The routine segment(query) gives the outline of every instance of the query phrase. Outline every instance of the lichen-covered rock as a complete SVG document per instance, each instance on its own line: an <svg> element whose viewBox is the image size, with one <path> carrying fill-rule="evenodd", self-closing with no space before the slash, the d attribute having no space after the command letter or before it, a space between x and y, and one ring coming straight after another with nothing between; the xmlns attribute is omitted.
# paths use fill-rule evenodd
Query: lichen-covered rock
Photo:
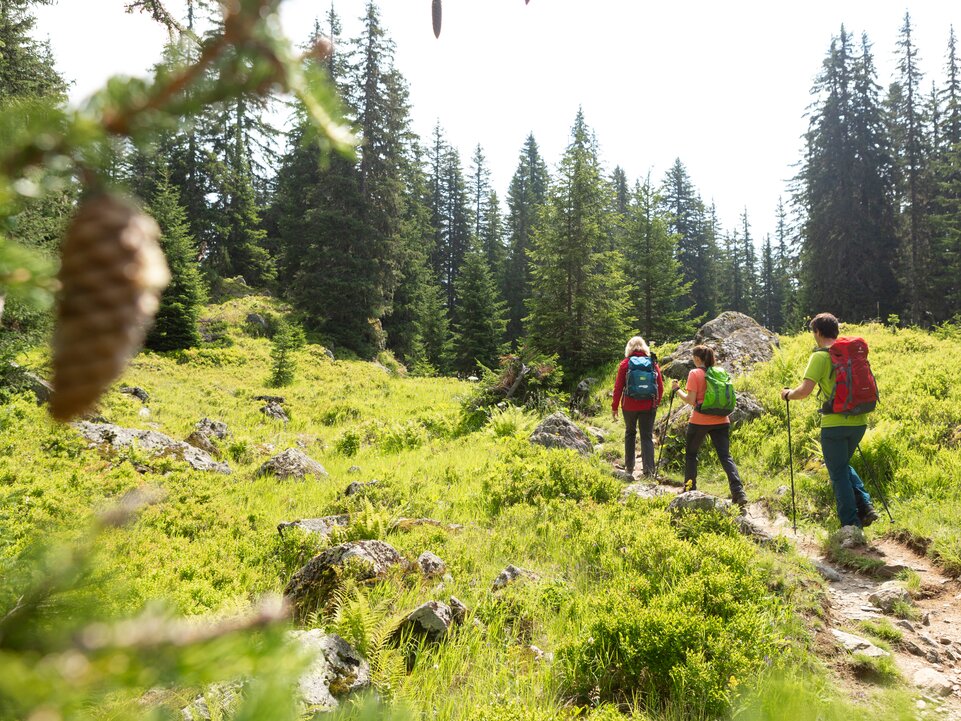
<svg viewBox="0 0 961 721"><path fill-rule="evenodd" d="M122 385L119 389L119 393L130 395L135 397L143 403L146 404L149 400L149 394L143 388L136 386L128 386Z"/></svg>
<svg viewBox="0 0 961 721"><path fill-rule="evenodd" d="M207 453L184 442L178 441L157 431L149 430L128 429L107 423L94 423L86 421L80 421L73 424L83 437L98 447L118 449L128 447L136 443L141 450L149 452L156 456L174 458L185 461L196 470L216 472L226 474L232 472L226 463L216 461Z"/></svg>
<svg viewBox="0 0 961 721"><path fill-rule="evenodd" d="M393 567L406 566L406 562L392 546L380 540L362 540L341 544L325 550L313 558L293 575L284 590L284 596L290 602L298 616L302 618L315 609L326 606L330 599L330 594L337 586L342 575L347 575L359 581L364 581L385 576Z"/></svg>
<svg viewBox="0 0 961 721"><path fill-rule="evenodd" d="M228 437L229 433L226 423L205 417L195 424L195 431L200 433L208 437L215 438L219 440L224 440Z"/></svg>
<svg viewBox="0 0 961 721"><path fill-rule="evenodd" d="M676 514L687 511L698 511L729 510L732 506L731 501L707 494L700 491L694 490L678 494L668 505L668 509L672 514Z"/></svg>
<svg viewBox="0 0 961 721"><path fill-rule="evenodd" d="M546 418L539 424L530 437L530 442L550 448L557 448L574 450L583 455L587 455L592 452L593 446L585 434L564 414L560 412L555 412Z"/></svg>
<svg viewBox="0 0 961 721"><path fill-rule="evenodd" d="M209 436L195 430L185 440L186 443L206 453L215 458L219 458L221 454L219 449L214 445Z"/></svg>
<svg viewBox="0 0 961 721"><path fill-rule="evenodd" d="M292 528L296 528L313 535L317 535L323 538L329 538L335 528L342 528L348 526L350 521L349 514L336 515L318 518L303 519L294 521L282 522L277 526L279 533L283 536L284 530Z"/></svg>
<svg viewBox="0 0 961 721"><path fill-rule="evenodd" d="M417 558L417 564L424 576L429 577L436 577L443 576L446 572L446 565L444 561L435 554L429 551L426 551Z"/></svg>
<svg viewBox="0 0 961 721"><path fill-rule="evenodd" d="M492 590L497 591L521 579L537 580L537 575L530 571L515 566L511 564L506 567L495 579L492 585Z"/></svg>
<svg viewBox="0 0 961 721"><path fill-rule="evenodd" d="M681 380L686 379L688 372L693 369L692 350L695 345L708 344L716 349L718 363L735 375L748 371L757 363L770 360L773 356L773 348L779 346L778 336L748 316L734 311L726 311L699 329L693 341L684 342L670 355L665 358L662 364L662 370L665 376Z"/></svg>
<svg viewBox="0 0 961 721"><path fill-rule="evenodd" d="M352 646L335 634L326 634L317 628L305 631L290 631L288 635L307 651L315 654L315 660L299 679L298 688L300 699L310 712L329 710L338 707L338 698L369 686L371 681L370 665Z"/></svg>
<svg viewBox="0 0 961 721"><path fill-rule="evenodd" d="M293 478L302 479L309 475L324 477L329 475L321 464L308 457L301 451L297 449L287 449L264 463L257 471L257 476L272 475L281 479Z"/></svg>
<svg viewBox="0 0 961 721"><path fill-rule="evenodd" d="M261 413L272 419L281 421L285 423L289 422L289 418L284 410L278 402L268 401L266 405L260 408Z"/></svg>
<svg viewBox="0 0 961 721"><path fill-rule="evenodd" d="M459 625L463 624L466 620L468 609L464 603L460 601L457 597L451 596L449 600L449 605L451 610L453 623Z"/></svg>

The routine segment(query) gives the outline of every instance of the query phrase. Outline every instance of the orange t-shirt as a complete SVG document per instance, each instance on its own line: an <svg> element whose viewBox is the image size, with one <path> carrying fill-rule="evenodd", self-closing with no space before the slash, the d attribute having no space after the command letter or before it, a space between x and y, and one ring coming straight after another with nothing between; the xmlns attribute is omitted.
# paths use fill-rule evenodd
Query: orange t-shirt
<svg viewBox="0 0 961 721"><path fill-rule="evenodd" d="M695 368L689 372L686 388L686 392L693 395L696 405L703 402L706 389L705 369ZM729 417L705 414L701 413L694 409L689 422L696 425L722 425L730 423Z"/></svg>

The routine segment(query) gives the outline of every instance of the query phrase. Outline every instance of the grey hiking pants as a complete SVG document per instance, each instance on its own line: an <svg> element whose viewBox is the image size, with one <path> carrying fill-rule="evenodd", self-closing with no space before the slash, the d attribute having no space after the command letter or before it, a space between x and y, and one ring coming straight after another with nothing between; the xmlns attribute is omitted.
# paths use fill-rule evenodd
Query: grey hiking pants
<svg viewBox="0 0 961 721"><path fill-rule="evenodd" d="M636 435L639 430L641 443L642 464L644 475L649 477L654 475L655 456L653 438L653 431L656 409L644 411L632 411L624 409L623 413L625 424L625 467L628 472L633 472L635 464L636 452Z"/></svg>

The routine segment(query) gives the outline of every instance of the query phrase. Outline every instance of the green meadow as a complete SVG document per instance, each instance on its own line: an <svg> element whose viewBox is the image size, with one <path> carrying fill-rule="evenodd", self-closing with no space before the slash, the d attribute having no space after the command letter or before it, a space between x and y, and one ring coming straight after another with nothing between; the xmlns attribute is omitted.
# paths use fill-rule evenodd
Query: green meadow
<svg viewBox="0 0 961 721"><path fill-rule="evenodd" d="M293 384L271 389L270 343L243 323L248 312L284 313L282 305L254 296L207 307L204 322L223 337L191 351L139 354L121 381L150 393L146 418L140 401L114 389L102 399L102 416L123 427L153 428L182 440L202 417L226 421L231 435L218 445L231 475L196 472L177 460L154 458L140 449L105 455L87 445L71 427L55 425L27 394L11 397L0 407L0 559L9 579L39 545L64 549L84 542L95 514L146 483L163 489L165 500L144 510L131 526L106 530L97 537L90 576L74 593L106 620L130 617L161 600L179 615L227 617L245 610L266 594L280 594L293 572L328 545L366 537L386 540L410 561L430 550L446 561L449 578L428 580L416 572L396 573L372 586L343 581L333 606L310 614L308 625L336 631L370 658L374 689L390 715L423 719L811 719L901 719L913 718L913 700L895 673L874 684L857 680L856 661L827 652L817 636L824 626L825 590L819 577L785 537L761 548L739 534L732 519L715 513L671 520L665 498L621 500L622 484L610 472L621 445L621 427L609 419L610 368L596 391L603 411L585 422L610 431L604 450L590 458L533 446L526 440L539 418L519 408L496 409L480 430L469 430L460 410L475 384L450 378L408 378L395 364L332 359L315 343L297 351ZM961 367L961 330L949 327L931 333L869 325L841 330L868 339L882 399L863 444L872 495L880 481L895 521L882 517L867 535L895 534L921 547L953 574L961 572L961 395L954 370ZM732 447L752 500L765 499L772 511L790 514L790 495L776 490L790 483L784 407L777 389L797 383L812 343L807 334L783 339L775 358L737 381L738 389L756 394L768 413L734 431ZM815 401L792 406L796 495L799 524L825 534L837 528L829 482L820 462ZM457 596L469 609L469 621L442 643L398 646L389 639L398 622L418 604ZM74 718L128 718L143 715L143 689L132 683L121 690L90 689ZM262 463L286 448L299 448L326 468L330 476L296 481L256 475ZM293 530L278 534L279 522L349 513L351 523L326 541ZM285 424L260 414L257 394L282 394L291 420ZM159 697L156 713L175 715L200 689L187 687ZM702 489L726 496L722 473L705 449ZM494 593L491 582L510 563L536 575ZM30 704L26 690L6 712L16 719ZM444 525L396 526L399 518L431 518ZM338 716L362 718L364 705L347 703ZM344 495L348 483L373 481L360 494ZM38 349L24 360L42 370L46 358ZM1 599L8 605L18 590L5 583ZM14 669L17 660L0 655L0 666Z"/></svg>

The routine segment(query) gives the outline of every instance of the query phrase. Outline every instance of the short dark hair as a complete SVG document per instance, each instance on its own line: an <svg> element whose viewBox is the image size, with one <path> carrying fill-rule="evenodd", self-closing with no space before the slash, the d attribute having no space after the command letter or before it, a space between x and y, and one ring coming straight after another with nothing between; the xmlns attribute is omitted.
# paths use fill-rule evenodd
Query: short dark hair
<svg viewBox="0 0 961 721"><path fill-rule="evenodd" d="M703 362L705 366L709 368L714 366L716 362L716 357L714 349L709 346L703 345L697 345L692 350L692 354Z"/></svg>
<svg viewBox="0 0 961 721"><path fill-rule="evenodd" d="M810 322L809 326L810 330L817 333L826 338L837 338L839 334L839 323L836 317L829 313L818 313Z"/></svg>

